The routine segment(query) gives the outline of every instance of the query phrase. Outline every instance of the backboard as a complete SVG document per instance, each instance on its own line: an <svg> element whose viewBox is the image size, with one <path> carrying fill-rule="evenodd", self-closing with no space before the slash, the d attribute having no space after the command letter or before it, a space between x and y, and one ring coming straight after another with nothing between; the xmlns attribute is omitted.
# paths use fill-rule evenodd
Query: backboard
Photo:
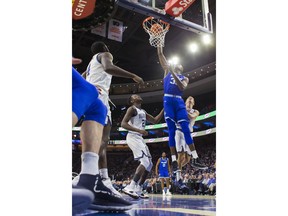
<svg viewBox="0 0 288 216"><path fill-rule="evenodd" d="M116 4L120 6L125 8L147 16L151 16L162 20L185 30L194 32L199 34L206 33L213 34L212 16L209 10L208 0L168 0L170 1L164 0L116 0ZM173 11L182 10L187 4L191 4L180 16L176 16L168 15L169 11L165 12L165 3L167 8L167 4L176 2L184 7L173 8Z"/></svg>

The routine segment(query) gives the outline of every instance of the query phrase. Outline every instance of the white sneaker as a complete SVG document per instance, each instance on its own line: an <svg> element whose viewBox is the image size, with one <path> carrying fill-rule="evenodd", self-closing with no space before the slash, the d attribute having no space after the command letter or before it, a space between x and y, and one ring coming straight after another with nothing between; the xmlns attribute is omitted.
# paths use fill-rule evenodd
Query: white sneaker
<svg viewBox="0 0 288 216"><path fill-rule="evenodd" d="M135 187L133 188L129 185L122 189L122 190L124 193L135 199L138 199L139 197L139 195L134 191L135 189Z"/></svg>
<svg viewBox="0 0 288 216"><path fill-rule="evenodd" d="M171 192L168 190L167 189L166 196L172 196Z"/></svg>
<svg viewBox="0 0 288 216"><path fill-rule="evenodd" d="M164 189L162 195L165 196L166 194Z"/></svg>
<svg viewBox="0 0 288 216"><path fill-rule="evenodd" d="M77 185L79 181L79 177L81 176L77 175L79 176L74 177L72 181L72 186L77 186Z"/></svg>
<svg viewBox="0 0 288 216"><path fill-rule="evenodd" d="M122 196L113 186L110 178L102 178L102 181L105 186L111 190L114 195L120 198L122 198Z"/></svg>
<svg viewBox="0 0 288 216"><path fill-rule="evenodd" d="M141 186L137 185L135 187L135 191L140 198L144 199L148 199L150 197L148 195L144 193Z"/></svg>

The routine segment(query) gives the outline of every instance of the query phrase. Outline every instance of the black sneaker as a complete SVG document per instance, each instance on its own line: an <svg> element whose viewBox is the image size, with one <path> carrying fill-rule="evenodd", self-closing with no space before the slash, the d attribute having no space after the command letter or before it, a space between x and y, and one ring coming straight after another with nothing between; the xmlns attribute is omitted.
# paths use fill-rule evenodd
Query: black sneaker
<svg viewBox="0 0 288 216"><path fill-rule="evenodd" d="M88 189L93 192L93 193L95 197L93 202L90 206L89 209L91 209L101 211L109 211L111 212L124 211L128 210L132 208L132 203L127 201L122 198L115 196L111 190L104 185L99 174L98 175L80 174L79 183L78 181L77 187L80 188L84 188Z"/></svg>
<svg viewBox="0 0 288 216"><path fill-rule="evenodd" d="M203 164L202 163L199 158L194 159L193 157L191 161L191 166L196 168L204 170L209 168Z"/></svg>

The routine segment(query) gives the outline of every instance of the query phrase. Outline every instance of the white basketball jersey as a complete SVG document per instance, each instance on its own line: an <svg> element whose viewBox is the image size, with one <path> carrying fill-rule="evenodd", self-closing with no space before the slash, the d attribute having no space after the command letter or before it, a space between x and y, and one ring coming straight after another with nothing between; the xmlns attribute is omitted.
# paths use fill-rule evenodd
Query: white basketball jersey
<svg viewBox="0 0 288 216"><path fill-rule="evenodd" d="M136 106L132 106L136 109L137 113L137 115L133 117L129 120L128 124L138 129L143 130L145 129L146 121L146 114L145 110L137 108ZM134 131L129 131L129 133L141 135L141 136L143 135L139 133Z"/></svg>
<svg viewBox="0 0 288 216"><path fill-rule="evenodd" d="M191 120L190 121L189 126L190 132L193 132L193 127L195 123L195 119ZM193 109L188 110L186 111L191 114L194 113L195 110ZM180 129L181 129L181 128L180 124L177 124L176 127Z"/></svg>
<svg viewBox="0 0 288 216"><path fill-rule="evenodd" d="M195 119L191 120L190 121L189 128L191 133L192 131L193 133L193 127L195 123L195 121L196 117ZM193 109L188 110L190 111L186 111L191 114L195 112L195 110Z"/></svg>
<svg viewBox="0 0 288 216"><path fill-rule="evenodd" d="M86 76L86 80L92 84L95 85L97 85L104 90L104 91L107 95L109 94L110 84L111 86L112 75L109 74L105 72L103 67L101 63L99 61L98 63L97 56L101 53L97 53L99 54L94 55L91 60L87 68L86 72L87 72Z"/></svg>

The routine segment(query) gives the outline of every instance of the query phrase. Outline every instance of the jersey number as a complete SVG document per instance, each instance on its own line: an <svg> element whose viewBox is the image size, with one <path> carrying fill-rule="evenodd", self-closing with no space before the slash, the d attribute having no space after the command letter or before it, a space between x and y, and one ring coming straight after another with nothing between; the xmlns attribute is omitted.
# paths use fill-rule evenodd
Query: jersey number
<svg viewBox="0 0 288 216"><path fill-rule="evenodd" d="M176 84L175 81L174 77L171 77L170 84L176 85L174 84Z"/></svg>

